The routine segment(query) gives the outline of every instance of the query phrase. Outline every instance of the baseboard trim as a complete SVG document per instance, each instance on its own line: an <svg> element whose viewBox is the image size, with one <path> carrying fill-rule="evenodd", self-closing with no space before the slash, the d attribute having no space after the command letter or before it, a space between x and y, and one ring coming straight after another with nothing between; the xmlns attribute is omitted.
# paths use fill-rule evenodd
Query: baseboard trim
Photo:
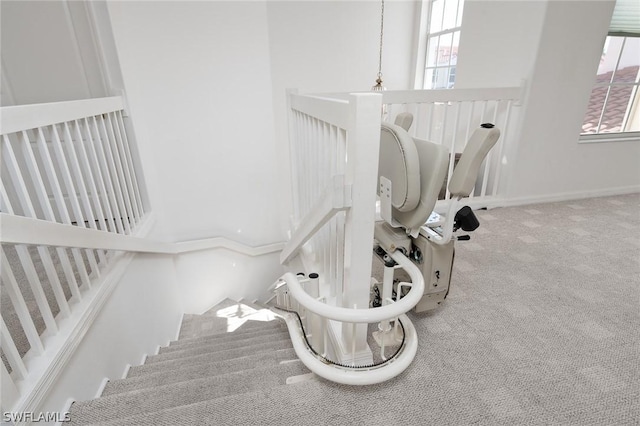
<svg viewBox="0 0 640 426"><path fill-rule="evenodd" d="M508 207L535 204L558 202L612 196L624 195L636 193L640 193L640 185L630 186L604 189L600 190L594 190L570 192L560 193L547 195L506 198L502 200L501 207Z"/></svg>
<svg viewBox="0 0 640 426"><path fill-rule="evenodd" d="M102 381L95 394L94 399L97 398L101 397L101 396L109 381L109 377L105 377ZM125 371L127 370L130 365L127 365L127 369Z"/></svg>

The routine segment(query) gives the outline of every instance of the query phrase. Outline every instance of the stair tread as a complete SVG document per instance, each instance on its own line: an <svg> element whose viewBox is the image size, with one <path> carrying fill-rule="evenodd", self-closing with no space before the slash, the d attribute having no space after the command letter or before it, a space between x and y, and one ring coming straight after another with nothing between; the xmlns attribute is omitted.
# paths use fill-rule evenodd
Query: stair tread
<svg viewBox="0 0 640 426"><path fill-rule="evenodd" d="M248 353L254 354L285 349L291 349L292 345L290 341L283 340L274 343L270 343L255 347L249 351L245 348L238 348L220 352L199 354L180 358L148 363L131 368L128 375L130 378L138 375L145 374L152 370L158 371L165 368L177 370L192 365L227 360L244 356Z"/></svg>
<svg viewBox="0 0 640 426"><path fill-rule="evenodd" d="M225 344L220 344L207 342L191 346L184 348L180 348L148 357L145 363L154 363L169 360L193 356L207 353L212 354L226 352L234 350L242 349L249 352L254 349L263 347L265 345L275 344L281 342L287 343L289 346L293 346L287 334L278 334L274 337L269 335L256 337L238 342L225 342Z"/></svg>
<svg viewBox="0 0 640 426"><path fill-rule="evenodd" d="M421 388L424 384L424 377L408 379L401 376L384 383L362 387L336 384L319 378L290 385L283 385L247 392L165 409L150 413L96 423L95 426L112 426L126 424L132 426L150 425L165 426L180 424L191 424L219 426L231 426L249 424L269 424L278 425L285 424L308 425L333 424L413 424L421 424L425 422L424 414L425 396L423 392L407 393L406 388ZM390 407L401 407L401 409L393 410L388 417L371 408L375 401L381 402ZM346 395L357 393L358 397L351 397ZM349 397L349 404L344 403L345 397ZM287 410L282 409L283 404L287 404Z"/></svg>
<svg viewBox="0 0 640 426"><path fill-rule="evenodd" d="M253 335L257 335L261 333L267 334L265 333L288 331L284 322L276 321L278 322L266 323L249 327L237 329L220 333L199 336L197 337L183 338L170 342L169 346L176 346L188 344L198 341L213 340L219 341L239 339Z"/></svg>
<svg viewBox="0 0 640 426"><path fill-rule="evenodd" d="M168 408L214 399L235 394L251 392L263 387L273 387L285 383L287 377L294 375L304 374L308 371L301 362L295 362L255 369L250 372L235 372L220 376L200 378L178 383L172 383L152 388L130 391L87 401L74 403L71 408L72 424L80 424L90 421L104 421L133 416L145 413L151 413Z"/></svg>
<svg viewBox="0 0 640 426"><path fill-rule="evenodd" d="M232 339L199 339L184 344L172 345L161 347L157 355L165 354L203 347L218 348L232 348L244 346L251 346L264 341L283 339L289 336L286 330L277 330L266 329L262 332L248 335L239 334Z"/></svg>
<svg viewBox="0 0 640 426"><path fill-rule="evenodd" d="M195 316L184 316L179 336L180 339L214 334L225 333L231 328L239 328L244 326L248 326L252 323L256 323L271 322L267 320L278 318L276 314L266 309L257 310L241 303L236 304L219 310Z"/></svg>
<svg viewBox="0 0 640 426"><path fill-rule="evenodd" d="M297 358L294 350L292 348L249 355L222 361L191 364L181 369L179 375L174 374L177 370L164 368L160 371L152 371L147 373L108 382L103 392L102 396L110 395L172 383L180 382L202 377L207 377L229 373L255 369L256 367L263 366L277 365L282 361L295 360Z"/></svg>

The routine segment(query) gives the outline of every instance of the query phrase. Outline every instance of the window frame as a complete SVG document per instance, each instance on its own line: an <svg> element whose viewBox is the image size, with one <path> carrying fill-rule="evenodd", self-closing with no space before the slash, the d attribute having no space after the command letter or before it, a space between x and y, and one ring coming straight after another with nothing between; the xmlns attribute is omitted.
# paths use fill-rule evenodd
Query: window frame
<svg viewBox="0 0 640 426"><path fill-rule="evenodd" d="M458 32L458 42L459 42L462 25L461 19L458 16L456 24L460 23L460 25L435 32L430 33L431 16L435 0L423 0L418 3L420 8L418 15L419 22L415 55L415 63L414 88L418 90L427 90L424 85L427 79L427 70L433 70L434 77L438 69L447 70L447 76L444 80L446 83L447 88L449 88L450 71L452 67L457 67L457 61L452 65L451 60L453 55L450 52L447 66L428 66L427 61L428 57L429 39L436 38L451 34L452 42ZM458 0L457 14L459 14L461 4L466 0ZM464 10L464 4L461 9Z"/></svg>
<svg viewBox="0 0 640 426"><path fill-rule="evenodd" d="M580 133L578 143L599 143L622 142L640 142L640 131L636 130L613 132L600 132L600 128L604 114L606 110L609 95L613 87L629 86L633 86L628 106L623 119L621 128L624 128L631 112L636 108L640 109L640 71L638 74L634 83L616 83L614 79L617 72L627 39L632 37L636 38L640 38L640 36L630 35L631 34L619 35L609 34L608 37L624 37L620 50L616 59L616 65L609 82L603 83L594 83L591 88L604 87L608 90L603 103L596 133ZM604 51L606 44L606 39L601 50Z"/></svg>

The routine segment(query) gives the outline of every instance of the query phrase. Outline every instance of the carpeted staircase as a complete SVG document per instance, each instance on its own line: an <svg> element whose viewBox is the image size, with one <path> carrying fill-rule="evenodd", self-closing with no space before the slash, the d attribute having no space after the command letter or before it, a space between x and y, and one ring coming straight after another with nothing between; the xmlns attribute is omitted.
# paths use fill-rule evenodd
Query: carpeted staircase
<svg viewBox="0 0 640 426"><path fill-rule="evenodd" d="M178 340L160 349L157 355L149 356L144 364L130 369L125 379L109 381L99 399L75 402L70 409L72 424L158 424L158 419L176 419L165 424L220 424L225 422L226 415L224 411L238 409L245 406L247 395L256 392L262 393L285 386L288 378L298 376L305 377L309 372L296 357L284 321L276 317L271 311L248 304L226 300L203 315L185 315ZM198 407L211 405L226 408L221 411L207 409L203 412Z"/></svg>

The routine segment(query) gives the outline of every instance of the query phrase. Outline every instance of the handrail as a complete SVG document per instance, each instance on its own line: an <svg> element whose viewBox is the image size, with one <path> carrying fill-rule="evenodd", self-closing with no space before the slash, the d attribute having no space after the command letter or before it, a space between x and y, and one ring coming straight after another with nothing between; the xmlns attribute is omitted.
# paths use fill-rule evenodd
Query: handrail
<svg viewBox="0 0 640 426"><path fill-rule="evenodd" d="M476 101L488 99L511 100L521 100L524 96L524 86L519 86L492 88L452 89L406 90L389 90L381 92L383 104L398 104L421 103L446 102L453 102ZM329 93L331 94L313 95L308 95L315 98L321 97L328 100L333 100L337 101L346 99L350 93Z"/></svg>
<svg viewBox="0 0 640 426"><path fill-rule="evenodd" d="M135 236L118 234L85 228L37 219L4 213L0 213L0 242L15 244L29 244L47 246L107 250L118 250L130 252L166 254L180 254L203 250L221 248L226 249L250 256L258 256L282 250L284 243L279 242L255 247L245 245L239 242L222 237L180 242L161 242ZM153 218L152 214L148 214L147 218Z"/></svg>
<svg viewBox="0 0 640 426"><path fill-rule="evenodd" d="M7 134L20 131L78 119L120 110L124 109L124 99L120 96L97 98L58 102L10 106L1 107L0 126L0 134Z"/></svg>
<svg viewBox="0 0 640 426"><path fill-rule="evenodd" d="M352 323L372 323L392 319L408 312L420 301L424 292L424 280L420 271L406 256L399 251L389 253L391 258L407 271L412 281L412 287L408 294L395 303L381 307L360 309L331 306L321 302L312 297L303 289L295 275L290 272L284 274L282 278L287 283L289 291L299 304L308 310L323 317L333 320Z"/></svg>

